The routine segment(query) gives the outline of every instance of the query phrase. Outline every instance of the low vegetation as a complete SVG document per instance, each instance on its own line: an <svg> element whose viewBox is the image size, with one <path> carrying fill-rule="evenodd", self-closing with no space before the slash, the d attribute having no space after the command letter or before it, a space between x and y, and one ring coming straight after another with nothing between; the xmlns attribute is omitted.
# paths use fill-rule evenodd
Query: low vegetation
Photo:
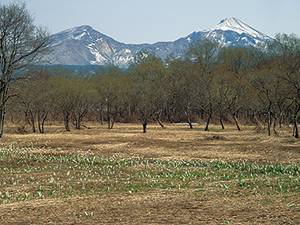
<svg viewBox="0 0 300 225"><path fill-rule="evenodd" d="M219 126L212 126L213 131L206 132L196 126L194 130L188 129L188 125L176 125L168 124L166 129L161 129L157 124L150 124L148 135L142 134L138 125L130 124L118 124L112 131L98 124L88 124L90 129L76 130L66 133L61 126L53 125L46 128L52 131L45 134L7 134L3 139L0 155L0 191L1 223L69 223L129 223L133 224L148 223L218 223L222 224L239 223L269 223L276 224L300 222L300 192L299 142L290 136L291 128L281 128L279 136L271 137L255 132L254 127L243 127L242 131L237 131L231 126L225 131Z"/></svg>

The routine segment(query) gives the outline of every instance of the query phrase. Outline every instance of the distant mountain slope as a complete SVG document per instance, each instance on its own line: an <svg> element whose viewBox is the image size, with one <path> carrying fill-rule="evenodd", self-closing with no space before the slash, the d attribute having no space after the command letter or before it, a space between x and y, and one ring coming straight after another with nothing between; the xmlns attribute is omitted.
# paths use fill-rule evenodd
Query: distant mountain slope
<svg viewBox="0 0 300 225"><path fill-rule="evenodd" d="M202 31L194 32L183 38L180 38L172 42L159 42L152 44L127 44L121 43L95 30L89 26L81 26L66 30L56 34L52 35L53 42L51 47L53 51L51 53L47 58L50 64L77 65L101 65L114 64L122 68L126 68L133 59L135 54L139 51L143 49L156 52L157 55L164 59L168 55L172 53L182 57L190 42L200 39L207 38L218 42L224 46L245 46L254 45L260 42L264 42L270 38L270 37L252 28L236 18L231 17L221 21L216 27Z"/></svg>

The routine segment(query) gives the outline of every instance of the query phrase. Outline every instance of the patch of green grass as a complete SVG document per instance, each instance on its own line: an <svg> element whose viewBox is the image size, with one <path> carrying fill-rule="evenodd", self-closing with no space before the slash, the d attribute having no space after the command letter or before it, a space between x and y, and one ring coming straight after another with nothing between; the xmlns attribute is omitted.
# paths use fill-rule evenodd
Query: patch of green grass
<svg viewBox="0 0 300 225"><path fill-rule="evenodd" d="M2 162L0 166L0 204L37 199L60 198L67 198L71 196L81 196L109 194L113 195L136 194L164 190L178 194L183 190L188 190L196 193L204 192L208 189L224 195L235 195L235 193L245 193L274 195L280 193L285 194L298 193L300 189L300 166L292 163L277 163L261 164L244 161L202 161L182 160L178 161L162 160L151 158L138 157L122 158L117 155L110 157L98 157L87 153L71 154L67 153L61 154L54 151L50 154L44 149L37 149L31 146L20 148L12 146L0 149L0 158Z"/></svg>

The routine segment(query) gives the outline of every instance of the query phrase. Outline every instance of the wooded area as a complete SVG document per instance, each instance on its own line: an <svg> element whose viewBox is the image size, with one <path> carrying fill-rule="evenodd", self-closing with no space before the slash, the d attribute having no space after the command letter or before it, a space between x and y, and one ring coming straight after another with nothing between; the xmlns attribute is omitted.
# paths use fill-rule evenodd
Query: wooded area
<svg viewBox="0 0 300 225"><path fill-rule="evenodd" d="M65 130L69 131L72 123L76 129L80 129L82 120L94 120L107 122L109 130L113 128L115 121L128 122L139 120L143 126L143 133L151 120L156 120L164 128L163 122L187 122L192 129L192 123L201 119L207 122L204 130L208 130L211 118L219 118L220 125L224 128L224 121L233 122L240 131L239 119L257 125L266 124L268 134L276 133L276 128L283 126L294 126L294 137L299 138L297 125L300 108L300 40L296 35L277 34L275 39L263 45L254 47L237 47L225 48L209 40L201 40L192 42L183 59L177 58L171 55L164 61L153 53L141 50L136 56L134 61L126 71L120 69L112 65L98 69L93 73L82 72L76 73L62 67L56 67L49 69L35 67L31 69L29 78L12 84L11 89L11 94L18 94L8 103L7 114L9 119L13 122L24 120L31 124L33 132L44 133L44 124L47 119L53 121L64 121Z"/></svg>

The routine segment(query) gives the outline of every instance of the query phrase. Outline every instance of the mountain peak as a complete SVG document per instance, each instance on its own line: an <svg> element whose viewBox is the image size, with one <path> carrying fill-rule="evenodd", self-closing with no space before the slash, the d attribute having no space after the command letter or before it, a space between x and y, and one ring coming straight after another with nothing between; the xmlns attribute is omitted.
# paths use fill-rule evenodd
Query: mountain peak
<svg viewBox="0 0 300 225"><path fill-rule="evenodd" d="M66 33L71 32L81 31L88 30L95 30L89 25L81 25L83 26L79 26L68 29L61 32L59 33L66 32Z"/></svg>
<svg viewBox="0 0 300 225"><path fill-rule="evenodd" d="M226 23L230 24L239 23L244 23L238 19L234 17L229 17L227 18L226 18L220 21L218 25L221 24Z"/></svg>
<svg viewBox="0 0 300 225"><path fill-rule="evenodd" d="M239 34L246 34L259 38L265 39L266 35L256 30L238 19L234 17L228 17L228 18L221 20L219 24L211 29L206 30L204 30L209 32L217 30L228 31L233 31Z"/></svg>
<svg viewBox="0 0 300 225"><path fill-rule="evenodd" d="M75 65L106 65L112 63L123 68L127 68L134 58L135 54L142 49L155 52L160 58L165 59L170 54L175 54L176 57L184 57L185 52L188 47L190 42L198 40L202 40L206 38L217 42L222 46L254 46L258 43L263 42L271 38L256 30L239 20L233 17L230 17L223 20L216 26L210 29L193 33L184 38L181 38L173 42L159 42L152 44L143 44L137 45L121 43L95 30L90 25L85 25L72 28L53 35L52 52L45 58L52 64Z"/></svg>
<svg viewBox="0 0 300 225"><path fill-rule="evenodd" d="M79 26L65 30L53 35L61 38L63 38L61 37L71 40L78 40L76 41L84 40L89 42L93 40L91 39L105 37L109 38L108 37L93 29L91 26L87 25L81 25L83 26Z"/></svg>

